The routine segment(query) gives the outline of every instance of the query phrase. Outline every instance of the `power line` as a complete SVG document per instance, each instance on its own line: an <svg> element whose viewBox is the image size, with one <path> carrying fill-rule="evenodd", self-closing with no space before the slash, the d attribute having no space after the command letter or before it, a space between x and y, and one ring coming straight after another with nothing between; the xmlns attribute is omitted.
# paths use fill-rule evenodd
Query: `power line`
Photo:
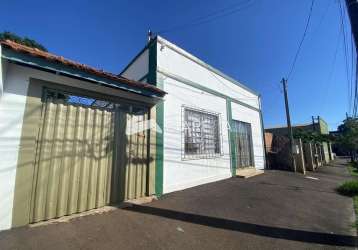
<svg viewBox="0 0 358 250"><path fill-rule="evenodd" d="M348 87L348 114L351 108L352 93L351 90L352 90L351 83L349 76L348 55L347 57L348 51L348 45L346 39L346 35L344 17L344 13L341 1L339 1L340 14L341 24L343 32L344 49L344 53L346 69L346 75Z"/></svg>
<svg viewBox="0 0 358 250"><path fill-rule="evenodd" d="M357 117L358 101L358 64L356 64L356 68L355 83L355 96L354 101L353 116L354 118Z"/></svg>
<svg viewBox="0 0 358 250"><path fill-rule="evenodd" d="M329 11L331 6L332 6L333 0L331 0L327 5L322 15L321 16L321 17L315 30L314 31L315 34L321 26L323 22L327 15L328 11Z"/></svg>
<svg viewBox="0 0 358 250"><path fill-rule="evenodd" d="M329 91L331 85L332 79L333 74L335 70L336 60L340 43L341 40L342 28L339 24L338 36L335 48L334 55L331 68L328 75L327 82L328 80L327 86L328 87L324 88L326 92L327 93L323 95L323 98L320 106L322 112L322 108L325 107L326 100L327 96L327 94Z"/></svg>
<svg viewBox="0 0 358 250"><path fill-rule="evenodd" d="M304 40L306 36L307 32L310 22L312 14L314 4L315 0L312 0L311 3L310 9L308 17L305 28L303 35L299 44L299 46L294 58L294 60L288 75L287 77L287 81L289 79L295 67L297 59L299 54Z"/></svg>
<svg viewBox="0 0 358 250"><path fill-rule="evenodd" d="M216 11L210 13L204 16L199 17L194 19L190 22L183 24L171 27L171 28L166 29L156 32L159 34L163 34L172 32L185 29L190 28L207 23L214 21L219 18L225 17L246 9L252 6L254 0L249 0L246 2L240 2L220 9Z"/></svg>

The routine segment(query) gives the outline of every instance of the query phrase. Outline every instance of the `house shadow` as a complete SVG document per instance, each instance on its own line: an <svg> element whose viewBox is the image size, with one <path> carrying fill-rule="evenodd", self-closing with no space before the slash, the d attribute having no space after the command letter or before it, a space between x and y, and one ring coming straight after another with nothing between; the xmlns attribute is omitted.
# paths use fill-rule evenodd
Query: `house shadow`
<svg viewBox="0 0 358 250"><path fill-rule="evenodd" d="M128 211L129 211L157 216L196 224L210 227L245 233L272 238L289 240L302 242L336 246L354 247L357 246L357 237L355 236L334 234L301 230L261 225L246 222L242 222L233 220L207 216L177 211L155 207L131 204L121 208Z"/></svg>

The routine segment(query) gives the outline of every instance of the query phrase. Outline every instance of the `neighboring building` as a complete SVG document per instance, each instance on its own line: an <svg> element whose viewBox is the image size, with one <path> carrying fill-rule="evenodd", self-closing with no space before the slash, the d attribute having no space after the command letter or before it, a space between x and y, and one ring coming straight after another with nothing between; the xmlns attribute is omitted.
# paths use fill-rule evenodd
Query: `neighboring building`
<svg viewBox="0 0 358 250"><path fill-rule="evenodd" d="M165 92L152 85L137 82L76 63L57 56L8 41L2 41L0 48L0 94L0 230L80 212L125 200L154 194L154 166L148 164L155 157L149 154L148 146L155 137L145 130L140 130L138 121L147 119L153 106L162 100ZM137 126L139 132L135 134L127 133L127 127Z"/></svg>
<svg viewBox="0 0 358 250"><path fill-rule="evenodd" d="M59 217L146 196L157 195L235 176L237 169L264 169L265 163L263 129L259 95L227 76L162 38L158 37L150 41L147 45L120 75L115 75L44 52L9 41L0 42L0 147L0 230ZM155 120L158 125L146 122Z"/></svg>
<svg viewBox="0 0 358 250"><path fill-rule="evenodd" d="M155 37L120 74L127 78L147 82L154 84L168 93L163 103L157 105L157 123L163 127L163 134L157 135L157 159L163 159L157 161L156 180L157 194L166 193L210 182L224 179L235 175L237 169L248 167L254 167L258 169L264 169L265 161L263 130L260 103L260 98L258 94L200 60L177 46L160 37ZM232 127L229 131L227 124Z"/></svg>
<svg viewBox="0 0 358 250"><path fill-rule="evenodd" d="M300 131L298 130L303 130L315 132L322 134L328 135L329 133L328 124L319 116L317 117L312 117L312 123L298 124L292 126L293 133ZM274 135L288 136L288 131L287 126L278 126L276 127L267 128L266 127L265 132L271 133ZM322 145L323 159L325 163L328 163L332 158L332 152L331 143L323 142Z"/></svg>

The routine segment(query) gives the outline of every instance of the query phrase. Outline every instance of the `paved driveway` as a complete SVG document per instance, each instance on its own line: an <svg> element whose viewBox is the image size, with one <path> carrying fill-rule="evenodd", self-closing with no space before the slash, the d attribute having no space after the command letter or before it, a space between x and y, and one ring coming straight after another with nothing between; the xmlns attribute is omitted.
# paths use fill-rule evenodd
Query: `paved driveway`
<svg viewBox="0 0 358 250"><path fill-rule="evenodd" d="M132 206L97 215L92 215L74 219L69 222L31 228L25 227L0 233L0 249L192 249L336 249L353 247L355 242L354 217L352 199L335 194L334 189L339 183L350 178L343 160L339 160L330 166L321 168L316 172L303 175L280 171L267 171L262 175L248 179L234 178L189 189L164 196L161 200L149 204Z"/></svg>

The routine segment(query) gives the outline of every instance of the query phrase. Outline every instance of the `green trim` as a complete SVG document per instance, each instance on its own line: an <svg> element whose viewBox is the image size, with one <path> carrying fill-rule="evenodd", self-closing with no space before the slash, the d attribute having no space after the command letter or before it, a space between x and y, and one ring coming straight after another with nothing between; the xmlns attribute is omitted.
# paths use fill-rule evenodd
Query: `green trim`
<svg viewBox="0 0 358 250"><path fill-rule="evenodd" d="M130 86L125 83L122 84L117 81L113 80L103 77L95 75L67 66L57 63L51 62L47 60L40 58L33 57L33 56L16 52L10 49L4 49L2 54L2 58L6 59L13 62L39 69L50 72L52 72L66 76L73 77L79 79L97 83L110 87L136 93L137 94L143 95L151 97L161 97L163 96L147 89L142 89L144 88Z"/></svg>
<svg viewBox="0 0 358 250"><path fill-rule="evenodd" d="M161 69L158 69L158 72L166 76L181 82L189 86L193 87L211 94L225 99L229 99L230 101L246 107L259 112L260 110L257 108L245 103L241 101L226 95L219 92L206 87L198 83L190 81L190 80L184 78L177 75L172 74Z"/></svg>
<svg viewBox="0 0 358 250"><path fill-rule="evenodd" d="M231 129L233 125L232 114L231 100L227 99L226 100L227 120L229 126L228 127L228 136L229 144L230 158L230 162L232 174L232 176L236 176L236 164L237 160L236 149L236 145L234 139L234 135L232 129Z"/></svg>
<svg viewBox="0 0 358 250"><path fill-rule="evenodd" d="M156 39L154 39L148 44L149 46L149 60L148 64L149 64L148 68L147 81L149 84L158 85L157 82L157 46ZM159 87L160 89L160 86L156 86Z"/></svg>
<svg viewBox="0 0 358 250"><path fill-rule="evenodd" d="M164 131L163 127L164 123L164 104L165 103L161 102L156 105L156 121L157 125L162 129L162 133L156 132L156 146L155 169L155 193L159 198L163 193L163 173L164 147L163 149L164 143ZM163 79L157 79L157 45L156 38L149 43L149 70L147 78L147 82L151 84L156 85L158 88L163 89Z"/></svg>
<svg viewBox="0 0 358 250"><path fill-rule="evenodd" d="M162 129L162 133L156 133L156 156L155 187L155 192L158 197L160 197L163 193L163 172L164 150L164 135L163 137L164 131L163 127L164 121L164 103L162 102L156 105L156 121L158 126Z"/></svg>

